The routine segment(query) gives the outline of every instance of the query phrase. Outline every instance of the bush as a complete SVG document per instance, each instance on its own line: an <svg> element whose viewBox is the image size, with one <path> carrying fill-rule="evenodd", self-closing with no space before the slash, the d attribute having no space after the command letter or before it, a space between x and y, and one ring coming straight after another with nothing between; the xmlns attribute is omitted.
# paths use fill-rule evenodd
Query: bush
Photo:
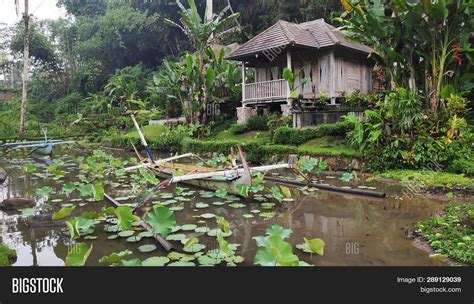
<svg viewBox="0 0 474 304"><path fill-rule="evenodd" d="M211 153L215 153L227 155L230 153L230 148L233 146L235 150L237 146L240 142L235 140L215 141L205 141L189 138L185 138L182 143L182 152L191 152L199 154ZM288 146L270 145L263 145L255 143L245 143L240 145L247 154L247 161L254 163L259 163L264 162L274 155L286 155L290 153L296 153L296 148Z"/></svg>
<svg viewBox="0 0 474 304"><path fill-rule="evenodd" d="M264 115L262 116L254 116L249 119L247 123L248 132L249 131L266 131L270 130L268 128L269 117L268 115Z"/></svg>
<svg viewBox="0 0 474 304"><path fill-rule="evenodd" d="M344 136L352 129L352 124L348 122L340 122L332 124L324 124L313 128L299 129L295 129L287 127L277 128L273 137L273 142L277 144L281 144L300 145L305 143L310 140L327 136Z"/></svg>
<svg viewBox="0 0 474 304"><path fill-rule="evenodd" d="M470 176L474 176L474 161L469 159L457 159L452 162L449 168L451 172L458 173L463 173Z"/></svg>
<svg viewBox="0 0 474 304"><path fill-rule="evenodd" d="M232 134L236 135L243 134L249 131L248 125L246 124L234 124L229 128L229 132Z"/></svg>

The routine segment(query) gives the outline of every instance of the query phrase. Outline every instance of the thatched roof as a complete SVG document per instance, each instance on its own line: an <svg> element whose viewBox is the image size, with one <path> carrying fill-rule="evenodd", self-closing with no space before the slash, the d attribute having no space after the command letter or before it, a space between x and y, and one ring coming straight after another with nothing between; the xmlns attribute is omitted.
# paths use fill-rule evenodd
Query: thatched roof
<svg viewBox="0 0 474 304"><path fill-rule="evenodd" d="M298 24L280 20L275 24L250 40L231 53L227 58L234 60L241 60L260 53L267 50L289 46L312 48L319 49L338 45L359 52L368 54L372 52L372 49L364 45L350 41L346 38L344 34L322 19L318 19L313 21Z"/></svg>

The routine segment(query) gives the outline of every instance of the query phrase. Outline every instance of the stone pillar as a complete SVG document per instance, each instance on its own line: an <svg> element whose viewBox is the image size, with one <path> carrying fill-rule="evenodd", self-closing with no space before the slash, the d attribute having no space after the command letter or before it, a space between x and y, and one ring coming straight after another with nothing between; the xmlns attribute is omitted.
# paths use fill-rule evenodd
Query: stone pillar
<svg viewBox="0 0 474 304"><path fill-rule="evenodd" d="M243 106L237 108L237 116L238 118L237 123L240 124L246 124L249 118L257 115L257 109L252 108Z"/></svg>
<svg viewBox="0 0 474 304"><path fill-rule="evenodd" d="M292 114L292 108L290 104L282 104L281 107L282 115L285 116L291 116Z"/></svg>

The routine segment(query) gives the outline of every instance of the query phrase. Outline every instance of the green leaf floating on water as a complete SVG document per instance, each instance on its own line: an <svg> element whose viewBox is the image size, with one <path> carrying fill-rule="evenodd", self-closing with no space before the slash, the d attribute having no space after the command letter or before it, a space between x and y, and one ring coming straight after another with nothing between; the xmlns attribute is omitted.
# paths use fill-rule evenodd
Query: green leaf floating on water
<svg viewBox="0 0 474 304"><path fill-rule="evenodd" d="M146 244L148 245L143 245L139 247L138 248L139 251L143 253L146 253L151 252L157 249L157 246L153 244Z"/></svg>
<svg viewBox="0 0 474 304"><path fill-rule="evenodd" d="M142 261L140 259L136 258L129 260L121 260L118 262L118 266L134 267L138 266L142 266Z"/></svg>
<svg viewBox="0 0 474 304"><path fill-rule="evenodd" d="M52 187L47 186L45 187L44 187L36 189L36 194L42 197L46 197L50 195L54 191Z"/></svg>
<svg viewBox="0 0 474 304"><path fill-rule="evenodd" d="M142 262L142 266L156 266L158 267L163 266L169 262L170 262L170 259L166 257L151 257L143 261Z"/></svg>
<svg viewBox="0 0 474 304"><path fill-rule="evenodd" d="M158 178L156 178L155 174L143 168L141 168L140 171L140 173L147 182L153 185L158 185L160 182Z"/></svg>
<svg viewBox="0 0 474 304"><path fill-rule="evenodd" d="M52 216L52 220L57 220L62 219L68 217L75 208L75 206L71 206L73 207L67 207L63 208L57 212L54 212Z"/></svg>
<svg viewBox="0 0 474 304"><path fill-rule="evenodd" d="M94 196L97 201L101 201L104 200L105 194L105 192L103 184L99 183L94 185Z"/></svg>
<svg viewBox="0 0 474 304"><path fill-rule="evenodd" d="M84 198L85 197L92 197L94 194L94 186L91 184L78 184L77 187L80 193L80 196Z"/></svg>
<svg viewBox="0 0 474 304"><path fill-rule="evenodd" d="M133 252L129 250L125 250L117 253L115 252L107 256L103 256L99 261L100 263L107 264L115 264L122 260L124 258L132 254Z"/></svg>
<svg viewBox="0 0 474 304"><path fill-rule="evenodd" d="M69 183L64 184L62 188L62 191L67 195L69 195L76 190L76 186L71 182L67 182Z"/></svg>
<svg viewBox="0 0 474 304"><path fill-rule="evenodd" d="M36 164L32 163L29 163L24 166L24 171L27 173L35 173L37 171L37 167Z"/></svg>
<svg viewBox="0 0 474 304"><path fill-rule="evenodd" d="M264 189L265 188L263 184L259 184L257 185L253 185L250 189L251 192L253 193L257 193L263 191Z"/></svg>
<svg viewBox="0 0 474 304"><path fill-rule="evenodd" d="M296 245L296 248L308 253L315 253L321 256L325 253L324 252L325 243L322 239L318 238L313 239L309 240L305 238L304 239L304 243L303 243Z"/></svg>
<svg viewBox="0 0 474 304"><path fill-rule="evenodd" d="M230 226L230 224L224 217L216 216L216 220L217 224L221 231L222 231L226 234L230 232L231 231Z"/></svg>
<svg viewBox="0 0 474 304"><path fill-rule="evenodd" d="M244 184L238 184L237 186L236 184L236 189L239 195L245 198L248 198L250 187L248 185Z"/></svg>
<svg viewBox="0 0 474 304"><path fill-rule="evenodd" d="M292 253L292 245L284 241L281 237L277 236L269 236L266 241L266 246L260 247L256 254L254 261L255 264L263 266L298 266L299 260L297 256Z"/></svg>
<svg viewBox="0 0 474 304"><path fill-rule="evenodd" d="M77 239L95 225L95 220L89 219L82 216L79 216L65 222L68 228L70 233L71 239Z"/></svg>
<svg viewBox="0 0 474 304"><path fill-rule="evenodd" d="M291 198L292 196L291 192L289 188L285 186L280 186L281 191L285 198Z"/></svg>
<svg viewBox="0 0 474 304"><path fill-rule="evenodd" d="M132 213L133 211L131 207L127 205L125 205L115 208L114 212L118 219L118 224L119 228L121 231L130 230L133 222L141 220L140 219L140 218Z"/></svg>
<svg viewBox="0 0 474 304"><path fill-rule="evenodd" d="M279 236L283 239L291 237L292 231L291 229L286 229L278 225L275 224L270 226L266 229L266 234L269 236Z"/></svg>
<svg viewBox="0 0 474 304"><path fill-rule="evenodd" d="M89 246L85 243L76 243L71 249L68 253L68 254L65 261L67 266L83 266L85 263L91 252L93 248L93 246L87 247Z"/></svg>
<svg viewBox="0 0 474 304"><path fill-rule="evenodd" d="M176 226L176 219L174 213L169 209L163 206L155 205L152 210L147 213L145 219L146 223L152 227L154 233L158 233L165 237L170 233L172 228Z"/></svg>
<svg viewBox="0 0 474 304"><path fill-rule="evenodd" d="M280 202L284 199L284 196L282 192L278 186L274 185L273 187L272 185L271 191L273 195L274 198Z"/></svg>
<svg viewBox="0 0 474 304"><path fill-rule="evenodd" d="M228 191L227 190L223 188L224 189L219 189L215 191L215 196L222 198L226 197L228 193Z"/></svg>

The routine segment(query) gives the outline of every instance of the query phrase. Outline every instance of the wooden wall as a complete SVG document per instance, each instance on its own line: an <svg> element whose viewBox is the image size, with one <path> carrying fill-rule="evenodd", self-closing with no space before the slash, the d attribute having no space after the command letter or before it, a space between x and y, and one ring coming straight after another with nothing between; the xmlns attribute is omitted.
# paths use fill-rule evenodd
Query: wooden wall
<svg viewBox="0 0 474 304"><path fill-rule="evenodd" d="M350 93L356 90L365 93L372 91L372 70L373 66L371 62L361 55L353 54L349 51L337 51L333 49L327 50L308 50L292 51L292 62L293 72L301 70L295 83L299 92L307 98L317 98L321 92L327 93L329 97L338 97L343 92ZM282 72L286 65L283 61L280 60L273 63L263 63L255 66L256 74L256 82L270 81L271 80L282 79ZM312 81L305 84L302 84L304 77L309 77ZM331 58L332 54L334 59Z"/></svg>

